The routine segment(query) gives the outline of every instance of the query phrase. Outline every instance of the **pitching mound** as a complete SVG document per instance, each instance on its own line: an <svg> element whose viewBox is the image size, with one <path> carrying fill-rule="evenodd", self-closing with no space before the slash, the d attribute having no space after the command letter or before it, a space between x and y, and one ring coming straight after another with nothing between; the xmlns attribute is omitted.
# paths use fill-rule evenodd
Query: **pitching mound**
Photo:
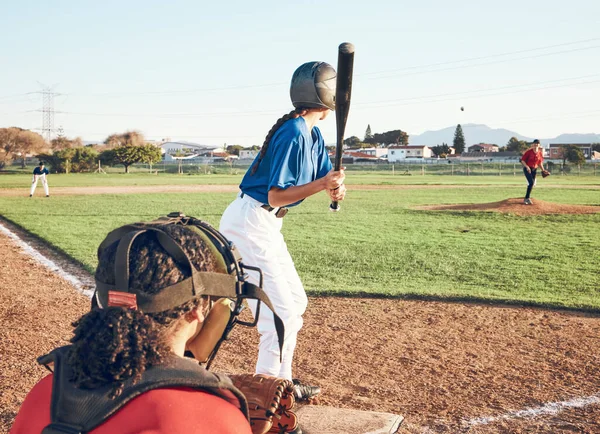
<svg viewBox="0 0 600 434"><path fill-rule="evenodd" d="M533 205L523 205L523 198L512 198L501 201L491 203L469 204L441 205L435 205L418 207L417 209L428 210L480 211L509 213L519 215L536 215L559 214L591 214L600 212L600 206L570 205L542 201L537 199L533 199Z"/></svg>

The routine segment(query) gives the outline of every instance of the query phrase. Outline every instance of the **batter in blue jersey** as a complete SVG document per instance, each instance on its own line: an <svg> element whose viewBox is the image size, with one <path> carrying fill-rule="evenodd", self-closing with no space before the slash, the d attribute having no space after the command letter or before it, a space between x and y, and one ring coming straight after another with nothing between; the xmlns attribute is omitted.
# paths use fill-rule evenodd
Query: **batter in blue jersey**
<svg viewBox="0 0 600 434"><path fill-rule="evenodd" d="M32 197L34 193L37 186L38 181L41 180L43 185L46 197L49 197L49 189L47 180L47 176L49 173L45 166L43 161L40 161L38 166L33 170L33 176L32 183L29 196Z"/></svg>
<svg viewBox="0 0 600 434"><path fill-rule="evenodd" d="M318 121L324 120L335 107L334 103L336 72L329 64L322 62L309 62L300 66L293 75L290 90L291 98L295 109L278 120L268 133L260 152L240 183L240 193L223 214L219 230L237 247L245 264L261 268L263 276L263 287L285 327L285 338L280 361L277 335L272 315L265 306L261 307L258 319L258 329L260 336L259 352L256 373L294 380L296 398L300 400L310 399L320 392L319 387L307 385L292 377L292 361L297 339L297 335L303 324L303 314L307 307L308 299L281 232L283 218L291 207L297 206L306 198L325 190L332 201L341 201L345 198L344 171L334 171L319 129L315 126ZM249 301L250 307L256 317L256 303ZM259 276L250 276L257 281Z"/></svg>
<svg viewBox="0 0 600 434"><path fill-rule="evenodd" d="M274 133L268 148L261 161L260 155L256 157L251 169L257 168L255 172L248 171L244 177L240 186L241 191L245 194L264 204L269 204L269 191L274 188L284 190L293 186L301 186L325 177L332 167L320 130L315 125L310 131L304 117L298 116L287 121ZM293 203L286 204L287 207L295 206L302 202L303 198Z"/></svg>

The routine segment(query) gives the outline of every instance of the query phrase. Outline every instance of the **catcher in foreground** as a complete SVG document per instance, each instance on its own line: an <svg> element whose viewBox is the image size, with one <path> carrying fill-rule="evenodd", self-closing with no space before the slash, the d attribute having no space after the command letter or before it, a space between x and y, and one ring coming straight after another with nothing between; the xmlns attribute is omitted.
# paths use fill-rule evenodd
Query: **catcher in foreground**
<svg viewBox="0 0 600 434"><path fill-rule="evenodd" d="M550 175L550 172L544 169L543 164L544 157L542 148L538 139L535 139L530 147L522 156L520 160L523 167L524 174L528 183L526 194L523 203L526 205L534 205L530 197L532 190L536 183L537 168L541 168L543 179Z"/></svg>
<svg viewBox="0 0 600 434"><path fill-rule="evenodd" d="M236 323L252 326L257 322L247 323L238 320L244 298L256 299L272 309L270 302L260 287L246 282L246 272L262 273L258 269L245 266L233 246L216 230L202 221L174 213L152 222L127 225L110 232L98 249L98 266L95 274L96 290L91 311L74 323L75 331L70 345L57 348L37 361L52 371L30 391L15 420L11 433L92 433L96 434L149 432L158 433L235 433L300 432L294 408L293 384L285 379L255 375L228 377L210 372L197 362L210 364L223 340ZM282 321L274 314L281 348L284 332ZM197 360L184 357L186 351Z"/></svg>

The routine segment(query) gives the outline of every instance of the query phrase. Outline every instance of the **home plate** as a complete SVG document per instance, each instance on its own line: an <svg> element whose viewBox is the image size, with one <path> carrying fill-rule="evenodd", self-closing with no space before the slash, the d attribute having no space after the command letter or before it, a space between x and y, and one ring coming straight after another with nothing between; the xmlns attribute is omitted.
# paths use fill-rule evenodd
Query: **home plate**
<svg viewBox="0 0 600 434"><path fill-rule="evenodd" d="M362 411L315 405L305 405L298 409L297 412L303 434L393 434L397 433L404 418L402 416L389 413L385 413L368 411Z"/></svg>

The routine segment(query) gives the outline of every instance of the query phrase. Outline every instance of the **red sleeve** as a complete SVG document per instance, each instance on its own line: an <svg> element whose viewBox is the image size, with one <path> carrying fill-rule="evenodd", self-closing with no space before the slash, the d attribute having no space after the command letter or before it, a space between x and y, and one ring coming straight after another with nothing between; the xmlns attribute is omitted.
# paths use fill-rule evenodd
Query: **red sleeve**
<svg viewBox="0 0 600 434"><path fill-rule="evenodd" d="M39 434L50 422L50 402L52 390L52 383L53 375L49 374L34 386L32 390L29 392L18 413L9 434Z"/></svg>
<svg viewBox="0 0 600 434"><path fill-rule="evenodd" d="M135 434L175 434L179 433L218 434L252 434L249 422L238 408L223 399L208 393L187 388L173 388L171 389L156 389L145 393L132 400L100 426L90 432L92 434ZM50 402L52 390L52 375L48 375L35 386L25 398L9 434L39 434L50 422Z"/></svg>

